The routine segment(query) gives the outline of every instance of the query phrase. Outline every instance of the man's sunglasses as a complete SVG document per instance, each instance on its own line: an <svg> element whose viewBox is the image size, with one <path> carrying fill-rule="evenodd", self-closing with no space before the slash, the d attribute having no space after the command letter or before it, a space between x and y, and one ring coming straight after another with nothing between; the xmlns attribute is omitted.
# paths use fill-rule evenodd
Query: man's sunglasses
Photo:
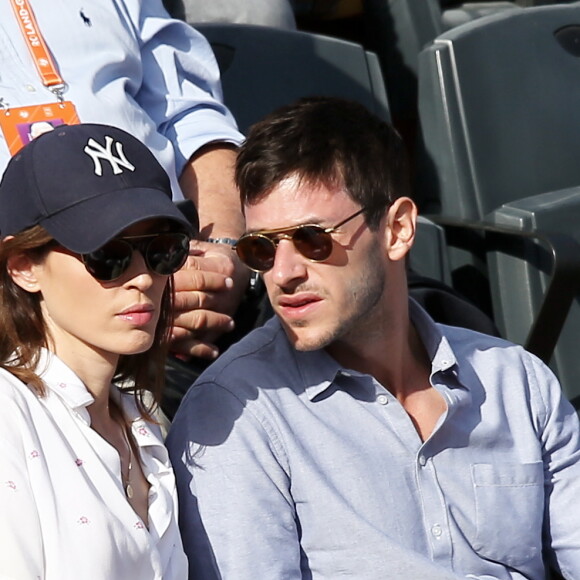
<svg viewBox="0 0 580 580"><path fill-rule="evenodd" d="M328 259L332 253L333 245L331 234L343 225L364 212L364 207L332 227L324 228L320 225L306 224L288 228L282 228L271 230L266 230L245 234L238 240L234 248L241 261L251 269L257 272L265 272L271 269L274 264L277 246L281 239L288 239L292 241L297 251L311 261L320 262Z"/></svg>
<svg viewBox="0 0 580 580"><path fill-rule="evenodd" d="M189 253L189 245L190 237L185 233L171 233L167 232L140 236L129 236L112 239L94 252L79 255L89 273L96 279L103 282L113 281L121 277L130 267L135 249L141 253L150 272L160 275L171 275L178 271L184 264Z"/></svg>

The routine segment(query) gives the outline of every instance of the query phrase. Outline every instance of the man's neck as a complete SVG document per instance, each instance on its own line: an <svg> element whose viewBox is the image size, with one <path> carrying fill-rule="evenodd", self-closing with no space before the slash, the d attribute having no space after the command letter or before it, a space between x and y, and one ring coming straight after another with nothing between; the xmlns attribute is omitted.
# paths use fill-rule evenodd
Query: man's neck
<svg viewBox="0 0 580 580"><path fill-rule="evenodd" d="M416 329L409 319L407 308L402 308L391 317L381 333L368 334L365 341L349 340L348 336L343 340L335 342L325 350L343 366L372 376L399 401L410 417L420 437L424 441L433 431L441 415L446 409L446 404L441 394L433 388L430 382L431 363L422 341Z"/></svg>

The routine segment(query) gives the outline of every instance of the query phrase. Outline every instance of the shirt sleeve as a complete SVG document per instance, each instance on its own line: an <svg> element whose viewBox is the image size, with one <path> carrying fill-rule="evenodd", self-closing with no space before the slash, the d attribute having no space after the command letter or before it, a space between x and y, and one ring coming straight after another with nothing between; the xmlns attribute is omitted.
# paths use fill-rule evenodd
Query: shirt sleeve
<svg viewBox="0 0 580 580"><path fill-rule="evenodd" d="M551 372L540 361L533 359L535 367L533 375L536 379L545 414L540 421L540 438L543 454L546 496L544 536L550 562L568 579L580 578L580 510L578 506L580 495L580 427L578 417L573 407L563 395L559 383Z"/></svg>
<svg viewBox="0 0 580 580"><path fill-rule="evenodd" d="M273 430L263 417L259 418L248 408L249 402L243 404L229 392L214 383L194 387L182 403L174 421L167 441L177 478L180 507L180 521L185 548L190 564L190 578L235 578L241 580L268 578L301 579L299 533L293 501L291 497L288 471L282 448Z"/></svg>
<svg viewBox="0 0 580 580"><path fill-rule="evenodd" d="M240 144L243 139L237 128L234 118L223 103L219 69L212 50L205 37L185 22L169 18L163 7L160 0L146 0L139 2L140 12L135 24L141 48L143 75L141 87L136 96L136 101L157 124L158 131L172 141L175 151L177 176L181 173L184 165L199 148L208 143L218 141Z"/></svg>
<svg viewBox="0 0 580 580"><path fill-rule="evenodd" d="M44 578L44 566L43 547L40 523L34 497L29 480L26 453L22 435L26 428L26 421L18 405L10 395L10 387L0 383L0 424L2 428L0 437L0 578Z"/></svg>

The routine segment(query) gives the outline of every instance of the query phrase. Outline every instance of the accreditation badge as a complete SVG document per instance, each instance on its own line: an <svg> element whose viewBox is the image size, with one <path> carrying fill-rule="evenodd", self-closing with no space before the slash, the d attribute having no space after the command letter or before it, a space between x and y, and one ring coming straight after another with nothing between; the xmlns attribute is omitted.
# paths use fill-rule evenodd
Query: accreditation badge
<svg viewBox="0 0 580 580"><path fill-rule="evenodd" d="M73 103L69 101L62 101L53 103L29 106L0 109L0 127L5 138L11 155L13 156L25 145L38 136L59 126L65 124L70 125L79 124L79 119Z"/></svg>

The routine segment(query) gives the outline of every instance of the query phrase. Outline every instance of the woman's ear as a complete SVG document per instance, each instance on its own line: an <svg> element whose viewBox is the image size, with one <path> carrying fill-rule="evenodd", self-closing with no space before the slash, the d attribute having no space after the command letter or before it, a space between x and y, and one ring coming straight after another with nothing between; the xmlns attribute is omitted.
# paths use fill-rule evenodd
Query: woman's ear
<svg viewBox="0 0 580 580"><path fill-rule="evenodd" d="M15 284L16 284L26 291L32 293L40 292L41 289L36 276L36 269L37 263L33 260L29 254L22 253L10 257L7 261L7 268L8 272Z"/></svg>
<svg viewBox="0 0 580 580"><path fill-rule="evenodd" d="M414 202L408 197L399 197L391 205L387 213L387 251L389 258L393 261L397 261L405 258L412 246L415 238L417 217L417 208Z"/></svg>

